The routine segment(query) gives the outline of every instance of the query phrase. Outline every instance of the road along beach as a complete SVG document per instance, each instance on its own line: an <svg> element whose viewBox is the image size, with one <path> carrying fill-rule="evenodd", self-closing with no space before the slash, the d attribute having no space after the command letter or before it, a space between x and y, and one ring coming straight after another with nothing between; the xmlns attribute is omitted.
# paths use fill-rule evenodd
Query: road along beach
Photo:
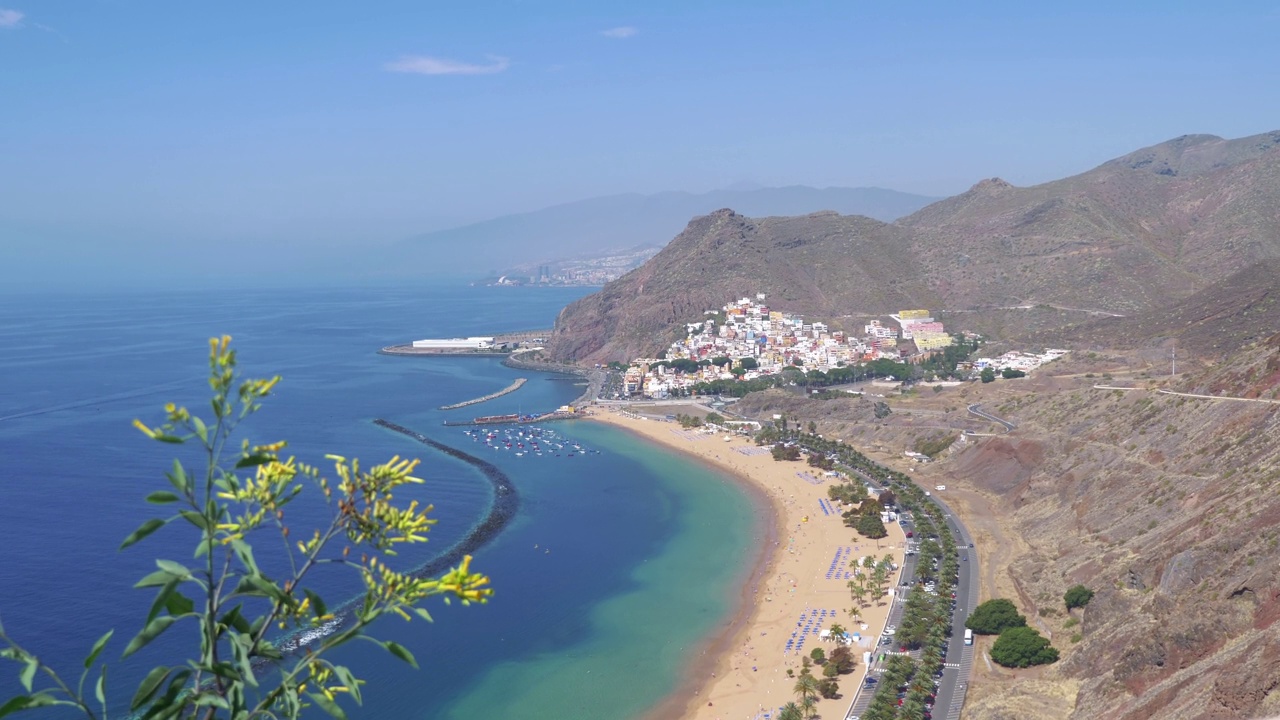
<svg viewBox="0 0 1280 720"><path fill-rule="evenodd" d="M857 666L853 673L840 676L840 699L820 699L816 710L824 717L841 718L865 673L863 652L879 653L889 649L879 644L900 571L892 573L889 593L861 609L856 619L849 611L854 605L847 585L854 571L848 563L888 555L901 567L905 535L895 522L886 524L890 536L878 541L862 538L844 525L838 509L827 497L828 480L820 472L800 462L779 462L745 437L682 428L676 423L618 411L595 413L591 419L621 427L678 452L684 452L727 471L764 494L772 508L777 525L774 546L760 556L764 567L753 573L735 615L688 666L685 685L650 714L654 718L684 717L699 720L751 720L797 699L788 669L799 675L802 659L820 646L828 656L837 645L821 633L837 623L850 635ZM814 675L821 680L822 668L815 666Z"/></svg>

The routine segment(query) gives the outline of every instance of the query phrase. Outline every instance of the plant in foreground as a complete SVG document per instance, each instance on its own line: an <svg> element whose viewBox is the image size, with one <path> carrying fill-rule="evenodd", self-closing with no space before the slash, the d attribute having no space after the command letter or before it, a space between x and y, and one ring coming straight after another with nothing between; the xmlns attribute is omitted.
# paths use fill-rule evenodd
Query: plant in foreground
<svg viewBox="0 0 1280 720"><path fill-rule="evenodd" d="M152 491L146 502L177 510L166 517L149 519L125 539L120 549L128 548L178 520L197 531L194 568L163 558L135 587L158 589L141 631L124 647L123 656L130 656L176 625L190 626L199 642L185 663L151 669L134 692L128 710L142 720L294 718L312 704L339 718L346 717L336 698L343 694L360 703L362 680L325 657L333 648L353 640L371 641L416 668L414 656L398 643L378 640L365 633L369 625L384 615L431 617L417 604L434 596L484 604L492 593L487 576L470 571L470 556L439 578L425 578L392 569L387 561L398 545L422 542L436 520L429 517L432 506L394 504L395 491L423 481L412 474L419 462L397 458L365 469L358 461L331 454L336 479L324 478L318 469L281 455L285 442L255 445L243 439L235 450L231 440L238 424L256 411L280 379L240 379L229 336L210 341L211 418L207 421L183 407L167 404L165 421L156 428L135 420L137 428L156 442L198 445L201 469L190 469L177 459L166 476L173 489ZM92 645L75 689L52 668L0 629L0 656L20 663L19 679L26 693L0 704L0 717L28 708L69 706L94 719L108 717L105 664L98 665L91 699L84 686L114 633L108 632ZM362 578L363 591L348 611L338 618L305 582L314 569L323 565L347 567ZM291 532L285 509L309 484L319 491L331 512L328 524L305 533ZM287 572L277 579L260 567L250 540L264 533L283 539ZM314 639L306 647L285 647L267 638L272 631L306 632Z"/></svg>

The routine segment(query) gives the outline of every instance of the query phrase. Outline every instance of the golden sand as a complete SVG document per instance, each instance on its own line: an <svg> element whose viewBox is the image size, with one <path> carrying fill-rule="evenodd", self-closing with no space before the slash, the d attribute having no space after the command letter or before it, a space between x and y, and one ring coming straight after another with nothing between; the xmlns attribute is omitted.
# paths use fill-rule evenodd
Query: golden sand
<svg viewBox="0 0 1280 720"><path fill-rule="evenodd" d="M837 622L850 633L859 633L863 644L852 646L858 666L852 674L840 676L840 699L820 699L817 712L826 719L842 719L864 676L863 651L876 651L893 597L889 594L860 611L857 623L848 611L854 606L847 584L848 561L891 554L900 567L905 537L897 523L887 523L888 538L868 541L844 526L838 511L825 515L818 500L827 500L827 488L833 481L802 462L778 462L746 438L681 429L677 423L634 416L615 411L598 411L593 419L626 429L665 446L696 456L732 474L767 496L777 524L775 545L762 555L763 567L743 594L743 605L721 637L712 639L706 651L715 657L700 658L688 671L689 685L662 705L652 717L704 720L752 720L797 698L792 689L795 681L785 673L791 668L798 676L802 657L821 646L828 655L837 645L811 631L800 650L785 651L787 641L802 634L801 618L822 630ZM827 578L839 551L838 577ZM895 571L889 588L896 588L899 574ZM803 473L819 480L817 484L799 476ZM821 679L821 668L814 667L814 674Z"/></svg>

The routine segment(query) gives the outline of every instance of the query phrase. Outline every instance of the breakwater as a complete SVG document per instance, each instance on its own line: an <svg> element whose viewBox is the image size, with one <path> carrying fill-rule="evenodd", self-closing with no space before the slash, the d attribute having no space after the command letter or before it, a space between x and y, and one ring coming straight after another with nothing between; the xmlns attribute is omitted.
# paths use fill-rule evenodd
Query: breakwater
<svg viewBox="0 0 1280 720"><path fill-rule="evenodd" d="M490 394L473 399L453 404L441 406L439 410L450 410L468 406L485 402L510 393L516 391L527 382L527 378L517 378L512 384L501 390Z"/></svg>
<svg viewBox="0 0 1280 720"><path fill-rule="evenodd" d="M553 362L528 360L522 358L522 353L516 352L503 359L502 364L510 368L578 376L587 379L587 386L583 394L569 404L579 406L587 405L597 399L606 377L607 370L600 368L587 368L574 365Z"/></svg>
<svg viewBox="0 0 1280 720"><path fill-rule="evenodd" d="M471 554L495 538L515 517L519 504L519 498L515 487L506 474L493 464L456 448L440 443L410 429L383 419L374 419L374 424L410 438L477 468L492 485L494 496L488 513L474 528L440 555L408 573L415 578L434 577L459 564L464 556ZM296 653L312 643L340 630L353 620L355 608L361 597L345 603L333 613L334 618L321 626L287 634L276 641L278 650L288 653ZM261 668L270 663L266 660L255 659L255 667Z"/></svg>

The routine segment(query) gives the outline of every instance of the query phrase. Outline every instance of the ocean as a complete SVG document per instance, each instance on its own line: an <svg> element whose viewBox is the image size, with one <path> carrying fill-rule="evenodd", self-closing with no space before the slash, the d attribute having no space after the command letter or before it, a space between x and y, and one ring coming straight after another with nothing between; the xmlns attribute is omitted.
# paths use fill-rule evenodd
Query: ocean
<svg viewBox="0 0 1280 720"><path fill-rule="evenodd" d="M130 426L134 418L157 424L170 400L202 412L208 406L204 382L208 337L230 333L246 376L283 375L278 391L244 429L256 443L288 439L290 452L325 469L324 454L332 452L374 463L398 455L424 460L417 474L428 481L402 497L433 503L438 522L427 543L400 553L399 567L424 565L470 531L491 506L492 486L474 467L371 423L380 417L497 464L520 494L515 520L475 554L474 568L492 576L496 596L485 606L426 604L435 622L383 620L372 634L408 646L422 667L417 671L364 642L340 649L337 658L367 682L363 708L345 702L351 718L634 718L676 689L705 641L728 621L763 531L758 506L731 478L694 461L664 452L611 427L580 421L549 423L542 456L505 447L505 440L441 425L447 419L551 409L578 396L582 386L562 376L508 369L495 358L412 358L377 355L382 346L417 338L483 334L550 326L560 309L587 290L433 284L413 287L42 296L0 294L0 621L11 635L74 679L90 644L108 628L117 632L104 657L110 664L108 702L120 717L139 679L153 665L178 662L197 640L192 626L178 626L130 660L118 660L125 643L140 627L152 594L131 587L161 557L189 564L193 537L175 524L123 553L116 547L154 509L142 501L149 492L169 487L163 475L175 455L196 463L190 449L152 443ZM322 573L315 581L331 605L353 595L352 578ZM530 378L520 390L486 403L448 412L437 407L497 391L519 377ZM322 505L303 501L289 509L290 526L300 530L323 521ZM0 666L0 699L20 692L16 665ZM280 541L263 535L261 547Z"/></svg>

